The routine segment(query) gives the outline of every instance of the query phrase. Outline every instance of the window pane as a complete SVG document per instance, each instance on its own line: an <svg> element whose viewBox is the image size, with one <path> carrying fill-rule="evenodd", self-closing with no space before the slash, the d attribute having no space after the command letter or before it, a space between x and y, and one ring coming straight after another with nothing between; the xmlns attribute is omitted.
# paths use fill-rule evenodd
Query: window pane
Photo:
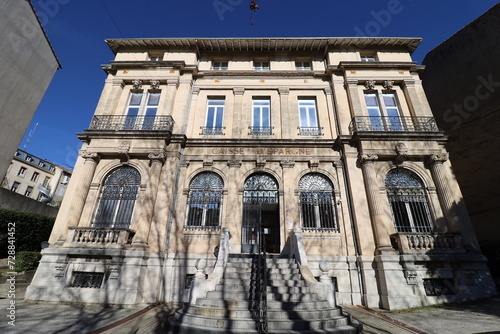
<svg viewBox="0 0 500 334"><path fill-rule="evenodd" d="M210 128L214 127L215 109L215 107L209 107L208 110L207 115L207 119L206 126Z"/></svg>
<svg viewBox="0 0 500 334"><path fill-rule="evenodd" d="M378 109L378 103L377 98L375 94L365 94L365 98L366 104L368 107L377 107Z"/></svg>
<svg viewBox="0 0 500 334"><path fill-rule="evenodd" d="M385 106L388 107L396 107L396 101L394 95L395 94L383 94L383 98Z"/></svg>
<svg viewBox="0 0 500 334"><path fill-rule="evenodd" d="M149 93L148 106L157 106L159 102L160 96L160 94L158 93L151 93L150 95Z"/></svg>
<svg viewBox="0 0 500 334"><path fill-rule="evenodd" d="M130 103L131 106L138 106L142 103L141 102L143 95L142 93L132 93Z"/></svg>
<svg viewBox="0 0 500 334"><path fill-rule="evenodd" d="M216 122L215 126L218 127L222 127L223 115L223 107L217 107L216 112Z"/></svg>

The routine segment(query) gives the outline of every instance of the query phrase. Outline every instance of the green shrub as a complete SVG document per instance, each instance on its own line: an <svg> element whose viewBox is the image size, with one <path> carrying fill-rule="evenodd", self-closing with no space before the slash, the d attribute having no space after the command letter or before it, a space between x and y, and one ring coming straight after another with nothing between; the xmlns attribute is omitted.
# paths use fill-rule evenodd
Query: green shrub
<svg viewBox="0 0 500 334"><path fill-rule="evenodd" d="M0 209L0 258L6 258L8 254L8 245L14 245L16 253L23 251L28 251L39 252L41 249L41 243L48 240L55 221L55 217L47 217L41 215L2 209ZM9 237L14 237L11 239L9 243Z"/></svg>
<svg viewBox="0 0 500 334"><path fill-rule="evenodd" d="M41 258L41 256L40 252L35 252L21 251L16 254L15 263L15 271L18 272L36 269L38 265Z"/></svg>

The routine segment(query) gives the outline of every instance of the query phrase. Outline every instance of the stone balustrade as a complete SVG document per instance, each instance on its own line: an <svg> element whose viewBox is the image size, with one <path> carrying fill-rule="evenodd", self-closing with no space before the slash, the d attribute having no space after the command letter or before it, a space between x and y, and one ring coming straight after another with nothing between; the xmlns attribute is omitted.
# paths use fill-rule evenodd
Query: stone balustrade
<svg viewBox="0 0 500 334"><path fill-rule="evenodd" d="M68 230L67 245L71 247L96 247L100 248L105 247L113 248L114 247L118 248L132 244L132 239L135 234L135 231L129 229L117 228L108 228L86 227L73 227Z"/></svg>
<svg viewBox="0 0 500 334"><path fill-rule="evenodd" d="M462 243L461 235L457 233L442 234L422 233L396 233L390 236L395 248L402 254L442 253L461 253L465 252Z"/></svg>

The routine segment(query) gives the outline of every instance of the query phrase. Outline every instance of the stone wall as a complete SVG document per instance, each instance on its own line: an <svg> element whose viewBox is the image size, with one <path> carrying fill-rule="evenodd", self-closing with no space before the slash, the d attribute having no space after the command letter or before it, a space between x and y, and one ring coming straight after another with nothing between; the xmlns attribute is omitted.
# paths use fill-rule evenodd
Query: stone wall
<svg viewBox="0 0 500 334"><path fill-rule="evenodd" d="M51 217L56 217L59 209L48 205L26 197L3 188L0 188L0 208L15 211L33 213Z"/></svg>

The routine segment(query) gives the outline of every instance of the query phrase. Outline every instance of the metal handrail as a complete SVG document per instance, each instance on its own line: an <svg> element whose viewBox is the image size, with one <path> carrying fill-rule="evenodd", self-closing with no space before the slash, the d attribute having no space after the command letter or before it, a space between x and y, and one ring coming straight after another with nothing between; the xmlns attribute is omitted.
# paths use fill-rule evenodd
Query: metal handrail
<svg viewBox="0 0 500 334"><path fill-rule="evenodd" d="M266 242L263 231L262 226L259 226L258 232L259 230L258 260L257 281L258 279L257 300L258 313L257 316L257 328L258 332L266 334L268 333L267 310L267 270L266 255L267 257L266 248Z"/></svg>
<svg viewBox="0 0 500 334"><path fill-rule="evenodd" d="M355 132L374 132L378 131L401 132L435 132L439 131L438 127L434 118L432 117L399 116L354 116L349 126L349 130L352 135Z"/></svg>
<svg viewBox="0 0 500 334"><path fill-rule="evenodd" d="M88 130L102 130L125 131L135 131L139 130L144 131L172 131L175 122L170 115L156 116L142 116L120 115L119 116L113 115L94 115Z"/></svg>

